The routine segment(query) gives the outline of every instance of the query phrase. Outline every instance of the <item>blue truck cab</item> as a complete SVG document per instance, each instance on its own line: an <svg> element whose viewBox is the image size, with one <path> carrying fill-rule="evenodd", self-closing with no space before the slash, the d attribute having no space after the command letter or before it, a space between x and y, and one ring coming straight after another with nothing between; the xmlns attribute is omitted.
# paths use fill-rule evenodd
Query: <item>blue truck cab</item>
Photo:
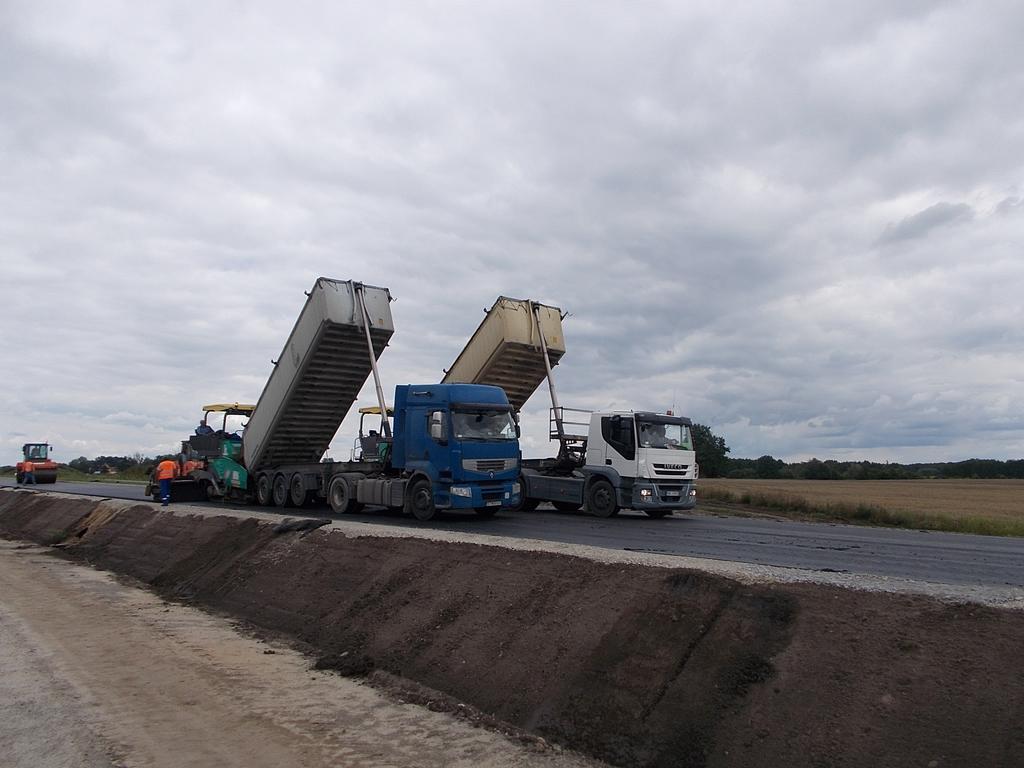
<svg viewBox="0 0 1024 768"><path fill-rule="evenodd" d="M408 479L407 497L414 515L426 519L436 509L474 509L479 515L489 517L501 509L518 506L520 489L518 480L521 458L518 426L505 392L497 386L463 384L426 384L396 386L394 405L394 428L391 465Z"/></svg>

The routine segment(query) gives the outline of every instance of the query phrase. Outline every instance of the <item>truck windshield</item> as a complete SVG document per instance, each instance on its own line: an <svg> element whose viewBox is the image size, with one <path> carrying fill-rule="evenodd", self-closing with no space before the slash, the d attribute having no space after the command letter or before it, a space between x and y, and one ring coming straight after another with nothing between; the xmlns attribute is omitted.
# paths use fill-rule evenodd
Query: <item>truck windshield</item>
<svg viewBox="0 0 1024 768"><path fill-rule="evenodd" d="M639 441L640 446L652 448L679 450L693 450L690 431L687 426L679 424L670 424L646 422L638 420L637 424Z"/></svg>
<svg viewBox="0 0 1024 768"><path fill-rule="evenodd" d="M457 440L516 440L515 424L509 411L459 410L451 413L453 432Z"/></svg>

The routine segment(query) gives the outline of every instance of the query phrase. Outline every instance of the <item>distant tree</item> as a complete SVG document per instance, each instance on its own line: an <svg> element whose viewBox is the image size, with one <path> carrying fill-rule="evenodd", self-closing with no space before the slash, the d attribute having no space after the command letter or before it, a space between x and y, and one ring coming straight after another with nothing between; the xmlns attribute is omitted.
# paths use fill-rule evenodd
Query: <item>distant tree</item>
<svg viewBox="0 0 1024 768"><path fill-rule="evenodd" d="M731 479L757 479L756 470L750 466L732 466L730 459L730 467L725 476Z"/></svg>
<svg viewBox="0 0 1024 768"><path fill-rule="evenodd" d="M696 455L701 477L720 477L725 475L728 469L728 460L727 455L730 450L723 438L715 435L708 426L700 424L693 424L691 428Z"/></svg>
<svg viewBox="0 0 1024 768"><path fill-rule="evenodd" d="M68 461L68 466L73 469L86 473L90 473L92 470L92 461L86 457L81 456L69 462Z"/></svg>
<svg viewBox="0 0 1024 768"><path fill-rule="evenodd" d="M857 480L867 480L872 478L871 469L871 463L867 461L850 462L846 470L844 479Z"/></svg>
<svg viewBox="0 0 1024 768"><path fill-rule="evenodd" d="M739 479L752 479L756 478L756 464L753 459L735 458L730 457L726 459L726 470L724 474L725 477Z"/></svg>
<svg viewBox="0 0 1024 768"><path fill-rule="evenodd" d="M757 478L764 479L775 479L781 477L781 472L785 465L783 461L776 459L770 455L764 455L755 460L755 473Z"/></svg>
<svg viewBox="0 0 1024 768"><path fill-rule="evenodd" d="M823 480L832 479L832 475L829 468L825 462L822 462L815 457L805 463L804 472L805 479Z"/></svg>
<svg viewBox="0 0 1024 768"><path fill-rule="evenodd" d="M972 459L956 462L920 464L904 464L889 462L819 460L815 458L808 461L789 464L767 455L754 459L726 457L724 471L717 470L713 463L708 466L709 471L718 471L716 475L705 472L705 464L698 454L704 476L721 476L747 479L777 477L781 478L863 480L885 480L959 478L1024 478L1024 459L1008 460ZM714 450L704 449L708 455L713 456Z"/></svg>

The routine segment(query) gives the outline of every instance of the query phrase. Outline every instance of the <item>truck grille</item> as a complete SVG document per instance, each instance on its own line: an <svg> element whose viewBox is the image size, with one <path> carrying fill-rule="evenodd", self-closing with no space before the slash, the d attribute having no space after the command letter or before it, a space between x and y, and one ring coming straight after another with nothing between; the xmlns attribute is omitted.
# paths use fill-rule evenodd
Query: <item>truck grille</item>
<svg viewBox="0 0 1024 768"><path fill-rule="evenodd" d="M665 464L653 463L655 474L666 476L685 476L689 469L689 465L681 464Z"/></svg>
<svg viewBox="0 0 1024 768"><path fill-rule="evenodd" d="M516 468L518 459L512 458L507 459L463 459L462 466L465 471L479 472L481 473L502 472Z"/></svg>

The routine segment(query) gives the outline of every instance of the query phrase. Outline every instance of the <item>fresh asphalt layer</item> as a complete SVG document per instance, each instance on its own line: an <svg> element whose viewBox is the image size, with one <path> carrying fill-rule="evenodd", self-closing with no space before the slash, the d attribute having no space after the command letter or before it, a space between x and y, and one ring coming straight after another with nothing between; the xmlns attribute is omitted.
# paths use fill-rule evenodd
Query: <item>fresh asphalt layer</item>
<svg viewBox="0 0 1024 768"><path fill-rule="evenodd" d="M1024 587L1024 538L996 537L872 527L679 513L660 520L633 513L623 513L612 519L598 519L582 513L564 513L543 509L532 512L503 512L489 521L470 515L442 514L429 524L418 523L395 512L380 510L345 516L346 520L415 528L429 527L433 529L594 546L609 549L694 557L801 569L811 571L861 574L947 584ZM61 482L39 486L38 491L74 493L109 498L146 500L142 485ZM311 516L324 514L323 507L303 511ZM13 487L12 479L0 479L0 487ZM218 503L200 505L218 509ZM286 510L293 516L298 510Z"/></svg>

